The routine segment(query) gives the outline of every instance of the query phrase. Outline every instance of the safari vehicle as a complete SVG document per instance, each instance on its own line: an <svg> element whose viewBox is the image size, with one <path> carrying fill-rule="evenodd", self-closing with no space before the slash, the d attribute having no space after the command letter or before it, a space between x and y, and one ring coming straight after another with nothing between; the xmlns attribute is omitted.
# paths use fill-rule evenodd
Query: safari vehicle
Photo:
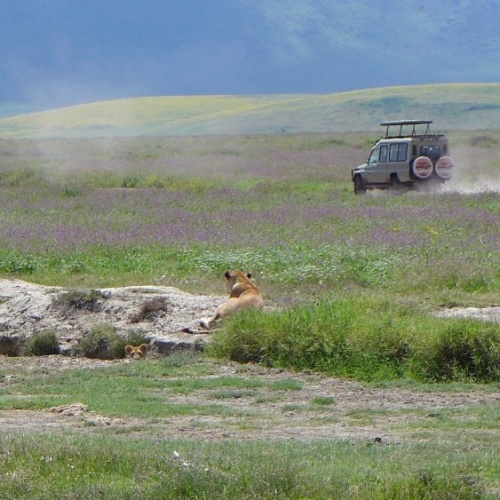
<svg viewBox="0 0 500 500"><path fill-rule="evenodd" d="M455 164L449 155L448 139L443 135L430 134L430 125L433 121L425 120L404 120L400 121L387 121L380 124L387 129L384 137L379 140L372 149L366 163L351 170L352 180L354 184L354 192L358 194L374 188L382 189L406 187L411 188L417 187L432 188L450 179L453 173Z"/></svg>

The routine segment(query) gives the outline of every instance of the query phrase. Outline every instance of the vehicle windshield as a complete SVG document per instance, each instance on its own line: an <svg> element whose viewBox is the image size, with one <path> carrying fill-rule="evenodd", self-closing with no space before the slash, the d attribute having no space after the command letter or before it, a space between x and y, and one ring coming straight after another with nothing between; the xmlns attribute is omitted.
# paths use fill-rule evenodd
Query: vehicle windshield
<svg viewBox="0 0 500 500"><path fill-rule="evenodd" d="M379 151L377 147L376 149L372 150L367 162L369 164L376 164L378 161L379 155Z"/></svg>

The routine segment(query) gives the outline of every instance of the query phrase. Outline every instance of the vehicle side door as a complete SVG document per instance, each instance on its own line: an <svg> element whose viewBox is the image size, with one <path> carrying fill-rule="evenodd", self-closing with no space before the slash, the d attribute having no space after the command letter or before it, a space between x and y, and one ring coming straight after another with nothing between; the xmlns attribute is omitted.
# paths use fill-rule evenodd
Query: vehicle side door
<svg viewBox="0 0 500 500"><path fill-rule="evenodd" d="M409 145L407 142L394 142L389 145L388 163L386 163L385 176L385 181L390 182L391 174L397 174L399 181L405 182L409 180L409 169L408 165Z"/></svg>
<svg viewBox="0 0 500 500"><path fill-rule="evenodd" d="M389 159L389 144L381 144L379 147L378 162L377 167L374 172L374 176L373 183L386 183L387 172L389 167L388 163Z"/></svg>
<svg viewBox="0 0 500 500"><path fill-rule="evenodd" d="M378 178L378 171L377 173L378 165L379 151L379 147L377 144L372 150L366 162L365 172L366 178L366 182L370 184L378 182L376 179Z"/></svg>

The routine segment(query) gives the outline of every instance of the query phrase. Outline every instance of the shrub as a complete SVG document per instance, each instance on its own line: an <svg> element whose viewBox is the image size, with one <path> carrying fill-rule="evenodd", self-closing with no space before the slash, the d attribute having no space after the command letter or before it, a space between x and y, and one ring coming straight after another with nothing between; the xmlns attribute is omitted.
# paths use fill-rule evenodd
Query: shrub
<svg viewBox="0 0 500 500"><path fill-rule="evenodd" d="M112 325L106 323L102 323L95 326L84 336L79 345L75 350L75 354L79 354L89 358L106 359L121 359L125 357L125 347L127 344L138 345L149 342L149 339L143 334L139 332L129 332L126 337L121 336L116 332L116 328Z"/></svg>
<svg viewBox="0 0 500 500"><path fill-rule="evenodd" d="M483 382L498 381L500 377L500 328L497 324L469 319L447 319L443 318L432 321L432 332L427 331L427 335L422 335L415 344L415 353L411 361L411 370L416 377L426 380L439 381L464 380L483 381ZM430 325L425 329L429 330Z"/></svg>
<svg viewBox="0 0 500 500"><path fill-rule="evenodd" d="M284 310L267 313L256 311L243 312L228 321L222 334L215 337L208 351L242 362L261 362L272 366L289 367L300 370L313 369L339 376L355 376L362 379L373 379L382 376L392 378L401 374L407 351L406 329L401 328L407 315L404 306L393 306L381 299L363 297L355 299L347 298L323 300L313 304L299 305Z"/></svg>
<svg viewBox="0 0 500 500"><path fill-rule="evenodd" d="M58 338L56 332L49 330L34 333L25 343L22 350L22 356L39 356L55 354L59 354L60 351Z"/></svg>
<svg viewBox="0 0 500 500"><path fill-rule="evenodd" d="M103 306L101 300L106 298L101 291L92 289L91 290L83 289L73 289L55 298L52 305L62 309L63 314L69 314L75 310L84 310L92 312L100 312Z"/></svg>
<svg viewBox="0 0 500 500"><path fill-rule="evenodd" d="M162 312L166 312L168 308L168 303L166 297L156 297L146 301L142 305L140 311L135 314L131 315L129 318L130 323L137 323L143 321L150 321L159 316Z"/></svg>
<svg viewBox="0 0 500 500"><path fill-rule="evenodd" d="M115 329L116 328L109 324L103 323L95 326L84 336L80 343L78 350L85 356L90 358L107 359L113 359L116 354L115 350L113 347L120 339Z"/></svg>
<svg viewBox="0 0 500 500"><path fill-rule="evenodd" d="M0 334L0 355L12 356L14 357L19 355L21 347L23 340L22 336L12 335L4 335Z"/></svg>
<svg viewBox="0 0 500 500"><path fill-rule="evenodd" d="M391 302L379 297L360 296L330 299L273 312L246 311L228 319L208 347L209 354L242 362L257 362L276 367L285 367L301 370L310 369L367 381L399 378L410 376L426 381L459 380L494 381L500 377L500 325L473 320L458 320L428 316L408 305Z"/></svg>

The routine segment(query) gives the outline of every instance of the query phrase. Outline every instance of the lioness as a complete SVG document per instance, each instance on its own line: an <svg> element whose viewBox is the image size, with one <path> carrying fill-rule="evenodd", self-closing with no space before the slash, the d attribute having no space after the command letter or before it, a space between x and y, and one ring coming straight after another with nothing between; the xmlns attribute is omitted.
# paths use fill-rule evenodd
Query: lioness
<svg viewBox="0 0 500 500"><path fill-rule="evenodd" d="M213 316L209 318L203 318L200 323L202 327L208 330L213 323L222 318L232 313L245 308L262 308L264 303L262 295L255 283L250 280L252 273L235 270L225 272L226 284L226 288L229 294L229 299L217 308Z"/></svg>
<svg viewBox="0 0 500 500"><path fill-rule="evenodd" d="M144 358L146 355L148 348L147 344L144 343L139 346L126 345L125 349L126 357L130 359L136 360Z"/></svg>

